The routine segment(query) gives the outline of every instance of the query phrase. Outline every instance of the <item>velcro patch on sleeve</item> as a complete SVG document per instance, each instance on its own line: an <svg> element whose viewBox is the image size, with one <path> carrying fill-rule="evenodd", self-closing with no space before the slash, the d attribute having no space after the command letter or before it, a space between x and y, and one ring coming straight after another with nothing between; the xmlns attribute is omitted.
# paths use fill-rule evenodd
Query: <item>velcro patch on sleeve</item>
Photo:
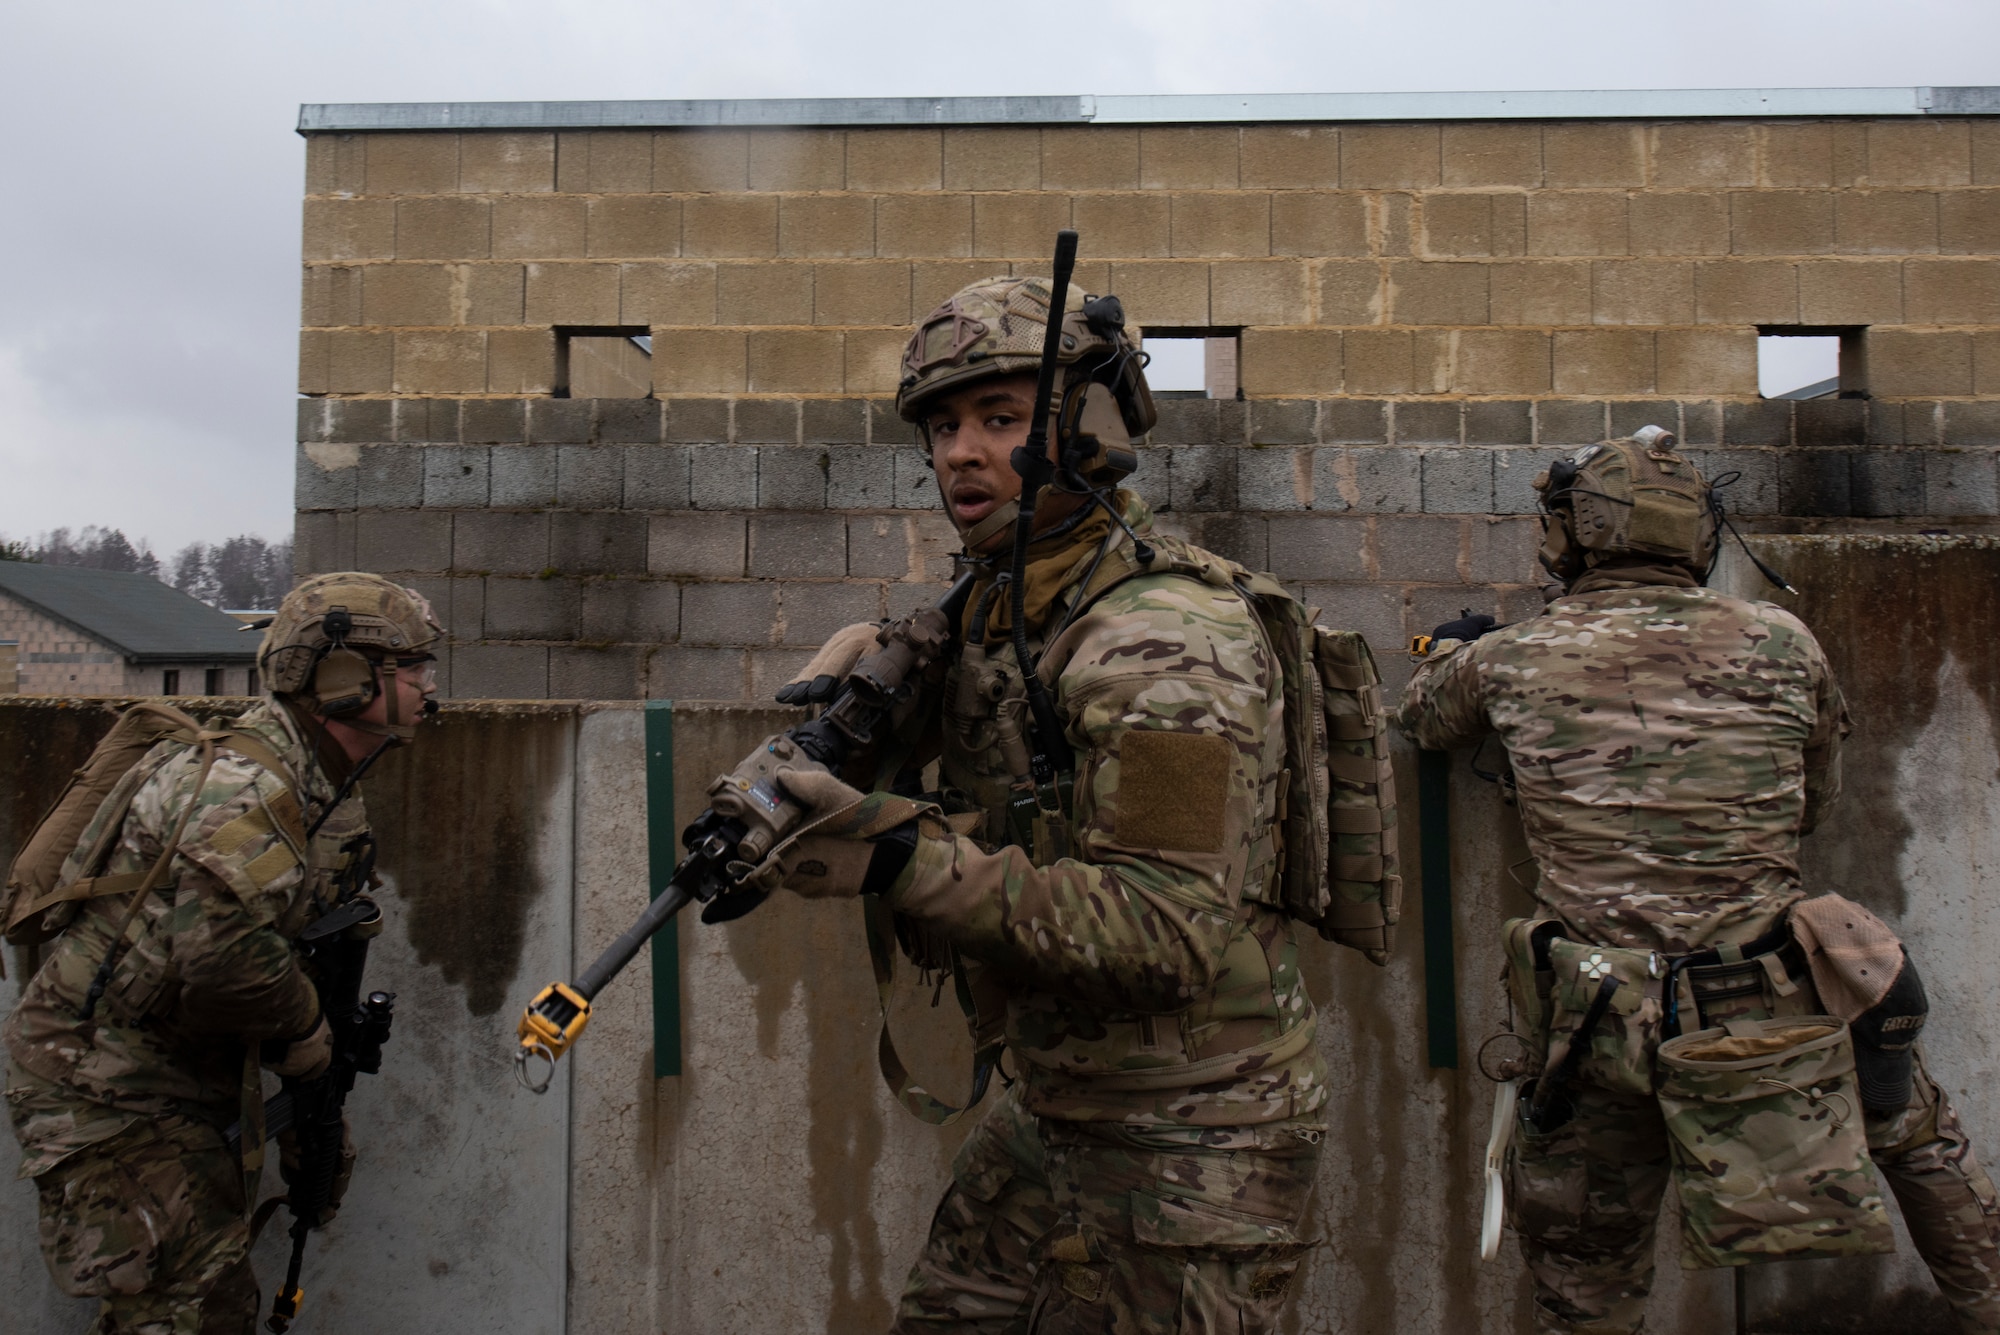
<svg viewBox="0 0 2000 1335"><path fill-rule="evenodd" d="M274 830L269 817L261 806L249 808L214 831L207 841L216 851L226 857L234 854L253 839L273 834Z"/></svg>
<svg viewBox="0 0 2000 1335"><path fill-rule="evenodd" d="M288 845L280 841L273 843L269 849L245 864L244 871L251 881L261 890L299 864L297 858Z"/></svg>
<svg viewBox="0 0 2000 1335"><path fill-rule="evenodd" d="M267 799L264 805L275 820L278 832L296 847L303 849L306 840L303 814L297 800L290 790L286 789Z"/></svg>
<svg viewBox="0 0 2000 1335"><path fill-rule="evenodd" d="M1118 841L1130 847L1205 853L1221 852L1225 829L1225 812L1232 759L1232 744L1219 734L1134 729L1121 736L1118 752L1119 780L1114 799L1116 806L1115 834Z"/></svg>

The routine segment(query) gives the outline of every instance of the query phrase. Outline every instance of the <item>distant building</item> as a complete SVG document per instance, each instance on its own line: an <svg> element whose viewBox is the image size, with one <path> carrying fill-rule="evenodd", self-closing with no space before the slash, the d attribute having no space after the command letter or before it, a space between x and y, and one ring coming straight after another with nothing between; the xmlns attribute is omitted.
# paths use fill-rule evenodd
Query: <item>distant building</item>
<svg viewBox="0 0 2000 1335"><path fill-rule="evenodd" d="M0 563L0 644L13 643L14 672L0 671L0 689L39 695L213 695L255 693L257 635L243 632L239 621L147 575L8 561Z"/></svg>

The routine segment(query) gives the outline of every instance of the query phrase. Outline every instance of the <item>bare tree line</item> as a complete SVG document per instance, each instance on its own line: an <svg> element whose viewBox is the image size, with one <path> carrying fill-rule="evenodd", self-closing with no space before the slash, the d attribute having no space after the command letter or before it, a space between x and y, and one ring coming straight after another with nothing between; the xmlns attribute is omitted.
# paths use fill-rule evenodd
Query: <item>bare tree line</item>
<svg viewBox="0 0 2000 1335"><path fill-rule="evenodd" d="M60 527L31 540L11 541L0 537L0 559L148 574L218 609L274 609L292 583L292 546L289 540L272 543L254 535L239 535L215 544L189 543L163 564L144 537L132 542L121 530L90 525L76 532Z"/></svg>

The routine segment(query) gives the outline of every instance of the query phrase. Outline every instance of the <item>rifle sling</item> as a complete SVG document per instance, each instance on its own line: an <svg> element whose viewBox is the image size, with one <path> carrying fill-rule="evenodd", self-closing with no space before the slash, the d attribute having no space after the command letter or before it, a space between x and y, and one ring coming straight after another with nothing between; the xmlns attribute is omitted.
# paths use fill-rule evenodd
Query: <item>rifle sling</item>
<svg viewBox="0 0 2000 1335"><path fill-rule="evenodd" d="M281 1135L291 1127L295 1114L295 1103L290 1089L282 1089L262 1102L264 1128L266 1139ZM225 1131L225 1140L232 1153L237 1152L241 1142L243 1125L240 1120L229 1125Z"/></svg>
<svg viewBox="0 0 2000 1335"><path fill-rule="evenodd" d="M982 1102L1005 1045L996 1041L979 1048L974 1052L972 1090L965 1104L957 1107L935 1097L913 1081L890 1036L889 1020L896 948L891 909L879 895L863 897L865 929L883 1018L878 1043L878 1066L889 1089L911 1114L932 1125L949 1125ZM954 992L977 1041L977 1010L961 967L953 963Z"/></svg>

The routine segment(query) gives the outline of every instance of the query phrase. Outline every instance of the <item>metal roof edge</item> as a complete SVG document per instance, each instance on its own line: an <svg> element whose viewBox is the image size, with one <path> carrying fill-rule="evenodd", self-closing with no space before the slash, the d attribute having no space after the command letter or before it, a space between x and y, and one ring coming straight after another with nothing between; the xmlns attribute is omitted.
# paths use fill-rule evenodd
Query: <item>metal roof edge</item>
<svg viewBox="0 0 2000 1335"><path fill-rule="evenodd" d="M1956 87L1939 87L1921 90L1931 95L1926 109L1931 114L1962 115L2000 115L2000 87L1988 86L1960 86Z"/></svg>
<svg viewBox="0 0 2000 1335"><path fill-rule="evenodd" d="M302 104L297 127L300 134L377 131L625 128L1085 124L1159 124L1216 122L1365 121L2000 115L2000 86L1716 89L1028 96L905 98L691 99L671 100Z"/></svg>
<svg viewBox="0 0 2000 1335"><path fill-rule="evenodd" d="M1082 123L1088 120L1087 97L827 98L548 102L302 104L298 132L390 130L848 126L948 124L1013 124Z"/></svg>
<svg viewBox="0 0 2000 1335"><path fill-rule="evenodd" d="M1483 92L1416 92L1213 95L1099 96L1097 122L1457 120L1512 119L1594 119L1892 115L1922 115L1928 90L1915 88L1701 89Z"/></svg>

